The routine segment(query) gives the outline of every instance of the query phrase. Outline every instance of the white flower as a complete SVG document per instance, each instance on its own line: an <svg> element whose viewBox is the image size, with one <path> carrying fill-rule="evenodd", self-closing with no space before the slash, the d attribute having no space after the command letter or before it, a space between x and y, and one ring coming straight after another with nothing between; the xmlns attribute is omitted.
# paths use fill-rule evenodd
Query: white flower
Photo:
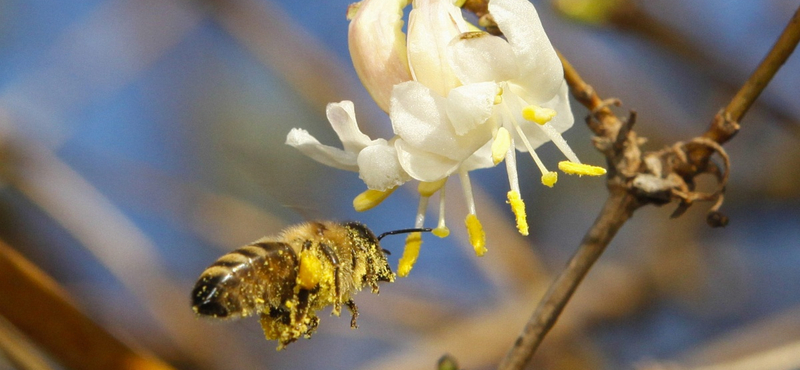
<svg viewBox="0 0 800 370"><path fill-rule="evenodd" d="M329 103L326 109L326 114L328 119L343 145L344 150L322 144L305 130L297 128L292 129L287 136L286 144L296 148L306 155L323 164L340 169L359 172L360 177L370 189L385 191L396 187L411 179L400 166L397 160L397 154L393 146L384 139L372 140L360 131L356 120L353 103L349 101L343 101L339 103Z"/></svg>
<svg viewBox="0 0 800 370"><path fill-rule="evenodd" d="M520 197L515 151L528 152L542 173L542 183L553 187L558 175L547 169L534 150L546 142L553 141L569 160L558 165L566 173L599 175L606 172L600 167L582 165L560 134L570 128L574 122L567 95L568 91L560 60L545 34L534 7L526 0L490 0L489 10L506 39L478 31L462 32L445 43L435 43L437 50L430 52L448 65L439 69L454 74L459 83L443 93L439 85L432 86L425 80L403 82L394 86L390 100L390 114L394 130L399 137L395 143L401 166L414 179L431 182L446 178L454 173L459 173L471 216L476 215L467 172L478 168L489 167L505 160L511 189L506 196L517 218L518 229L524 236L528 234L524 203ZM408 50L412 50L412 41L409 36ZM476 252L483 248L475 244ZM480 233L479 227L471 232ZM424 219L421 213L416 220ZM442 11L450 16L454 13Z"/></svg>
<svg viewBox="0 0 800 370"><path fill-rule="evenodd" d="M445 181L453 174L459 175L469 212L465 222L475 251L479 256L486 251L483 230L477 218L468 172L496 165L505 160L510 186L508 200L517 218L518 229L524 236L528 234L524 204L520 196L515 151L528 152L541 171L543 184L553 187L558 175L547 169L533 150L551 140L569 160L560 163L559 168L568 173L594 175L606 173L601 167L583 165L561 136L573 123L561 62L545 34L535 8L526 0L489 0L489 10L506 39L480 31L466 22L452 0L413 0L407 35L402 32L402 17L409 0L364 0L350 7L349 48L356 72L378 105L389 113L396 136L390 140L371 140L358 130L350 101L328 105L328 118L344 144L344 150L323 146L303 130L293 129L286 141L318 161L339 168L357 171L370 189L354 200L357 209L366 209L378 203L397 186L412 178L420 181L419 192L421 197L415 224L422 228L429 198L439 192L439 225L433 232L441 237L449 233L444 223L444 205ZM417 233L409 236L399 271L400 276L407 274L416 259L421 239Z"/></svg>

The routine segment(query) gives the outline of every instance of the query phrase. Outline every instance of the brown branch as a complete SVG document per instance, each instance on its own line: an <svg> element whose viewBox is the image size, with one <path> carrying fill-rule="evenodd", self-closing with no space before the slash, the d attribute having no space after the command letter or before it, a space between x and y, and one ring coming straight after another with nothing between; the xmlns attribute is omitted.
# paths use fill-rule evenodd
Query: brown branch
<svg viewBox="0 0 800 370"><path fill-rule="evenodd" d="M731 139L739 130L739 122L750 107L795 49L800 39L800 7L799 7L780 36L767 55L727 106L716 115L709 128L702 136L716 142L721 145ZM705 146L691 146L687 151L691 166L678 170L683 177L690 177L705 170L709 157L714 152Z"/></svg>
<svg viewBox="0 0 800 370"><path fill-rule="evenodd" d="M0 298L0 314L44 349L65 367L72 369L98 370L102 369L143 370L168 370L173 368L156 359L145 356L127 346L94 322L71 303L66 294L55 281L10 247L0 241Z"/></svg>
<svg viewBox="0 0 800 370"><path fill-rule="evenodd" d="M690 41L691 39L644 11L635 1L627 0L617 2L615 6L610 9L607 22L620 30L634 33L643 36L668 50L670 52L680 56L702 69L714 80L732 92L737 91L740 87L737 81L731 81L727 76L731 73L724 73L725 67L702 48ZM755 102L765 111L769 111L782 127L796 137L800 137L800 123L795 115L783 106L766 101ZM758 79L765 82L761 87L762 89L772 77ZM785 40L785 45L791 45L791 41ZM756 94L750 102L752 104Z"/></svg>
<svg viewBox="0 0 800 370"><path fill-rule="evenodd" d="M598 217L585 236L580 246L565 268L552 284L548 290L512 348L499 366L499 370L521 369L526 365L546 335L554 325L569 300L589 270L597 260L620 228L632 215L633 211L639 206L638 200L623 188L613 189Z"/></svg>
<svg viewBox="0 0 800 370"><path fill-rule="evenodd" d="M730 120L737 121L741 119L771 80L795 49L800 39L800 8L798 8L775 44L761 63L743 86L734 97L725 109L724 113ZM723 141L716 140L719 144L723 144L730 137L726 137Z"/></svg>
<svg viewBox="0 0 800 370"><path fill-rule="evenodd" d="M646 204L665 204L676 198L682 202L679 211L688 207L696 197L717 201L712 210L716 215L722 200L727 173L727 156L720 145L730 139L738 130L737 123L794 49L800 38L800 8L771 51L727 107L719 114L705 134L686 143L679 143L661 151L642 154L639 148L639 140L632 128L635 112L626 120L619 119L607 106L618 101L601 99L563 56L559 55L564 66L566 80L574 97L591 111L586 123L595 134L594 144L606 157L609 165L608 180L610 195L604 207L566 267L552 284L511 349L498 368L502 370L521 369L528 363L545 336L553 326L580 283L608 245L616 233L638 208ZM726 161L725 173L718 173L721 188L713 194L702 196L694 191L693 178L701 173L719 172L719 168L707 165L713 152L719 152Z"/></svg>

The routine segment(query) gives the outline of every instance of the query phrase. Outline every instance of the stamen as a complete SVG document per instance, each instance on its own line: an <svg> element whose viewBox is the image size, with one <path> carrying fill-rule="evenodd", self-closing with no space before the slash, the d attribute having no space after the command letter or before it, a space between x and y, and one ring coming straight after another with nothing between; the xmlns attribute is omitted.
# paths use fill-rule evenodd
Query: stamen
<svg viewBox="0 0 800 370"><path fill-rule="evenodd" d="M438 227L433 229L432 232L435 236L442 238L449 236L450 230L445 226L440 226Z"/></svg>
<svg viewBox="0 0 800 370"><path fill-rule="evenodd" d="M493 102L495 106L496 105L501 104L503 101L502 95L503 93L503 88L500 86L498 86L496 91L497 91Z"/></svg>
<svg viewBox="0 0 800 370"><path fill-rule="evenodd" d="M557 181L558 175L558 173L554 171L548 173L543 175L541 179L542 183L547 186L552 188Z"/></svg>
<svg viewBox="0 0 800 370"><path fill-rule="evenodd" d="M399 261L398 270L398 275L401 277L406 277L413 267L418 257L422 242L420 232L413 232L408 235L406 239L406 243L404 248L403 255ZM415 220L415 228L422 228L424 221L428 204L429 197L421 194L416 217ZM420 183L418 190L421 190L423 183ZM425 183L429 185L434 183Z"/></svg>
<svg viewBox="0 0 800 370"><path fill-rule="evenodd" d="M544 132L559 149L570 161L580 164L581 163L577 156L574 152L569 146L566 141L562 136L551 124L545 124L540 126Z"/></svg>
<svg viewBox="0 0 800 370"><path fill-rule="evenodd" d="M493 163L496 165L503 161L510 148L513 145L510 133L508 131L505 127L500 127L496 134L493 142L491 148Z"/></svg>
<svg viewBox="0 0 800 370"><path fill-rule="evenodd" d="M533 159L539 168L542 174L541 183L549 187L553 187L557 180L557 173L553 171L548 171L541 160L538 156L533 149L531 145L518 124L514 122L515 127L526 148Z"/></svg>
<svg viewBox="0 0 800 370"><path fill-rule="evenodd" d="M478 256L482 256L486 252L485 241L485 234L481 224L477 218L475 204L470 181L467 171L461 170L459 174L466 201L469 215L466 218L465 222L470 240L470 242Z"/></svg>
<svg viewBox="0 0 800 370"><path fill-rule="evenodd" d="M574 152L556 129L552 125L548 124L556 114L555 110L548 108L544 108L534 105L530 105L522 108L522 115L524 119L539 124L543 131L571 162L581 163Z"/></svg>
<svg viewBox="0 0 800 370"><path fill-rule="evenodd" d="M574 163L569 161L561 161L558 166L560 170L568 174L578 175L599 176L606 174L607 170L602 167L578 163Z"/></svg>
<svg viewBox="0 0 800 370"><path fill-rule="evenodd" d="M471 184L467 171L461 170L459 173L460 181L461 181L466 203L468 209L468 213L472 214L476 214L475 204L472 191Z"/></svg>
<svg viewBox="0 0 800 370"><path fill-rule="evenodd" d="M413 232L407 236L403 255L399 261L398 270L398 276L403 277L407 277L418 258L420 249L422 243L421 234L420 232Z"/></svg>
<svg viewBox="0 0 800 370"><path fill-rule="evenodd" d="M322 278L322 262L314 254L309 251L304 251L300 253L300 266L296 281L303 289L311 290L316 287Z"/></svg>
<svg viewBox="0 0 800 370"><path fill-rule="evenodd" d="M427 209L429 198L428 196L422 196L421 194L415 221L415 228L422 228L424 224L424 221Z"/></svg>
<svg viewBox="0 0 800 370"><path fill-rule="evenodd" d="M517 228L521 235L527 236L529 232L526 216L525 207L524 201L522 200L518 191L511 190L507 193L508 201L516 218Z"/></svg>
<svg viewBox="0 0 800 370"><path fill-rule="evenodd" d="M378 205L383 201L397 189L397 187L393 187L384 191L369 189L363 192L354 198L353 202L353 206L356 211L361 212L371 209Z"/></svg>
<svg viewBox="0 0 800 370"><path fill-rule="evenodd" d="M543 125L551 120L555 117L556 111L550 108L545 108L534 105L530 105L522 108L522 115L524 119L534 122L540 125Z"/></svg>
<svg viewBox="0 0 800 370"><path fill-rule="evenodd" d="M436 228L432 230L432 233L438 237L443 238L447 237L451 231L445 226L445 191L446 187L442 187L439 194L439 217L438 224Z"/></svg>
<svg viewBox="0 0 800 370"><path fill-rule="evenodd" d="M520 191L519 185L519 181L516 163L516 154L512 139L511 144L505 156L506 168L509 181L510 190L518 192Z"/></svg>
<svg viewBox="0 0 800 370"><path fill-rule="evenodd" d="M448 177L432 182L420 182L418 186L418 191L420 195L429 197L433 195L437 191L444 186Z"/></svg>
<svg viewBox="0 0 800 370"><path fill-rule="evenodd" d="M487 250L485 246L485 233L480 222L475 214L471 213L467 215L465 222L469 237L471 245L472 245L477 256L483 256Z"/></svg>
<svg viewBox="0 0 800 370"><path fill-rule="evenodd" d="M542 183L547 186L552 187L557 180L557 176L554 176L555 172L548 171L541 160L533 149L528 139L525 135L516 119L506 104L505 107L505 113L509 118L517 133L526 148L542 174Z"/></svg>

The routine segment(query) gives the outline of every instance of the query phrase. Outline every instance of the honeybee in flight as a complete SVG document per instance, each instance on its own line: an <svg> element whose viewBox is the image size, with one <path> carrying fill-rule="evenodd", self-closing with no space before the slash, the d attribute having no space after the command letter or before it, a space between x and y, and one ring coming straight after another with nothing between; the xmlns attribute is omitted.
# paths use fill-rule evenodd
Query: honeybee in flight
<svg viewBox="0 0 800 370"><path fill-rule="evenodd" d="M202 273L192 292L192 305L196 314L221 319L245 317L258 313L266 339L279 341L278 351L302 336L310 338L319 323L318 311L332 304L332 315L340 316L343 303L351 313L351 327L356 329L358 310L351 296L368 286L374 294L379 294L378 282L393 282L396 276L390 268L384 251L378 242L384 235L431 230L427 229L407 229L388 232L376 237L370 229L358 222L343 223L324 221L301 224L287 228L277 237L266 237L224 255Z"/></svg>

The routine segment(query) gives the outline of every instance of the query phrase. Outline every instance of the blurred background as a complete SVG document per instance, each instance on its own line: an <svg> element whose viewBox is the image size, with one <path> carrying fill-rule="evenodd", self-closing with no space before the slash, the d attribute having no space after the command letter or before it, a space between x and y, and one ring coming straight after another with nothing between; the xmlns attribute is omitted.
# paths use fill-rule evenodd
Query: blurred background
<svg viewBox="0 0 800 370"><path fill-rule="evenodd" d="M290 128L303 127L326 144L339 145L323 113L326 102L354 100L360 126L372 137L391 135L389 120L362 88L348 59L346 1L234 0L120 0L71 2L0 0L0 238L57 280L86 314L121 340L180 369L434 369L438 358L448 352L468 369L493 369L516 337L554 276L564 265L597 214L607 194L603 179L563 177L554 189L541 186L533 162L520 159L523 197L528 207L531 236L520 237L504 199L508 183L502 167L474 173L479 215L486 229L489 253L476 259L463 230L464 206L457 182L448 183L450 238L425 237L421 256L411 275L383 288L379 297L364 291L354 298L360 309L359 330L350 330L348 318L321 313L321 325L311 340L303 339L276 353L276 343L265 341L257 318L221 323L194 318L188 296L199 274L221 254L300 221L318 219L360 220L378 233L412 226L418 198L411 183L374 210L356 214L350 202L365 187L356 174L324 167L283 144ZM626 224L588 277L532 362L539 369L659 369L677 365L693 368L792 369L800 365L800 57L792 56L744 119L741 132L726 147L733 165L723 211L732 220L726 229L710 229L704 222L707 204L698 204L680 219L668 218L675 205L643 208ZM640 114L636 128L652 151L702 133L770 48L800 3L786 0L651 0L637 5L619 1L615 16L588 23L574 19L575 1L534 1L552 42L604 98L615 97ZM576 126L564 135L585 163L603 164L583 123L586 109L575 103ZM401 253L404 237L383 239L394 267ZM539 151L551 167L562 155L550 144ZM0 369L24 368L6 352L0 351ZM45 353L33 351L52 369L63 368Z"/></svg>

